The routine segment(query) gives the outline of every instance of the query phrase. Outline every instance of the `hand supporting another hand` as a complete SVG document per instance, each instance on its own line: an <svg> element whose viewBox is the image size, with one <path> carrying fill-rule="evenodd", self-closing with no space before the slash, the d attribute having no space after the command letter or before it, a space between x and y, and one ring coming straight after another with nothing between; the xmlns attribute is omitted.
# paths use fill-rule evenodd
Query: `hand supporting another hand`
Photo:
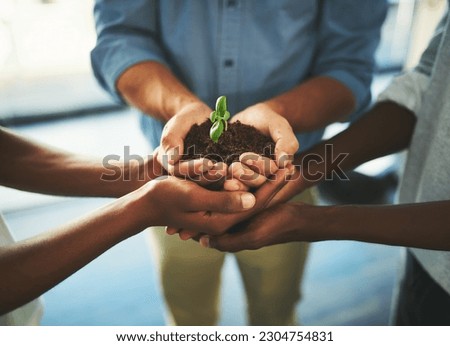
<svg viewBox="0 0 450 346"><path fill-rule="evenodd" d="M235 252L245 250L255 250L260 248L266 246L296 241L313 241L319 239L318 233L316 229L317 220L320 216L319 207L301 203L287 203L285 204L279 204L263 211L253 218L237 233L227 233L217 236L202 236L200 240L200 244L205 247L214 248L221 251Z"/></svg>
<svg viewBox="0 0 450 346"><path fill-rule="evenodd" d="M214 231L203 231L197 228L192 228L185 225L181 227L167 227L167 233L171 235L178 233L181 239L185 240L199 236L203 233L214 235L222 234L228 230L233 226L249 218L267 207L271 200L286 183L287 181L287 169L280 169L272 178L264 183L254 194L256 201L254 206L250 209L239 212L234 211L234 212L221 208L219 201L217 201L216 208L216 212L209 213L210 221L217 222L214 226ZM232 192L223 191L217 193L227 194ZM243 191L236 191L235 193L247 193Z"/></svg>
<svg viewBox="0 0 450 346"><path fill-rule="evenodd" d="M225 191L245 191L251 188L256 190L261 186L268 186L264 189L258 190L257 195L262 196L257 208L250 213L239 213L239 215L226 215L227 221L223 222L221 232L225 232L228 228L267 206L272 198L284 185L287 181L286 177L292 169L292 163L293 155L298 148L298 143L287 121L282 117L263 104L258 104L238 113L233 121L239 120L243 123L251 125L263 133L270 136L276 144L275 149L276 162L267 158L251 153L245 153L239 158L243 161L234 163L228 169L228 176L224 186ZM203 123L209 117L210 109L203 104L197 103L184 108L167 123L164 129L158 159L170 174L189 178L200 183L210 180L217 180L218 176L226 176L227 168L222 162L217 170L211 161L204 159L179 162L182 153L184 149L184 140L193 123ZM169 235L178 233L182 239L187 239L205 232L198 228L193 228L188 225L175 226L170 224L167 231ZM265 183L268 177L275 174L279 177L273 181ZM277 187L272 192L268 193L272 185ZM284 167L289 167L287 169L276 171ZM190 229L195 229L195 231L187 231ZM217 217L221 214L216 212Z"/></svg>
<svg viewBox="0 0 450 346"><path fill-rule="evenodd" d="M233 213L240 213L252 209L256 203L256 199L254 195L248 192L242 191L229 192L223 191L210 191L193 182L171 176L163 176L148 183L133 193L135 198L135 214L140 216L142 229L151 226L169 226L178 228L185 227L209 234L219 234L231 224L227 217Z"/></svg>

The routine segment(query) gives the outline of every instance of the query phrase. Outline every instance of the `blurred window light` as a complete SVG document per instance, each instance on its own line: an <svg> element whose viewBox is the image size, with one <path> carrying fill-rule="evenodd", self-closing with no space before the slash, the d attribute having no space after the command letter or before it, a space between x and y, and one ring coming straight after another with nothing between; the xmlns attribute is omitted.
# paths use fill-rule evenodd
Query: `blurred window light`
<svg viewBox="0 0 450 346"><path fill-rule="evenodd" d="M90 52L95 44L96 36L93 15L94 0L0 0L0 67L0 124L6 125L84 113L88 110L110 109L116 107L108 96L97 84L92 74L90 63Z"/></svg>
<svg viewBox="0 0 450 346"><path fill-rule="evenodd" d="M1 0L0 5L1 35L6 43L0 54L2 75L35 77L59 74L76 73L86 73L90 72L89 52L95 44L95 31L92 12L93 0Z"/></svg>

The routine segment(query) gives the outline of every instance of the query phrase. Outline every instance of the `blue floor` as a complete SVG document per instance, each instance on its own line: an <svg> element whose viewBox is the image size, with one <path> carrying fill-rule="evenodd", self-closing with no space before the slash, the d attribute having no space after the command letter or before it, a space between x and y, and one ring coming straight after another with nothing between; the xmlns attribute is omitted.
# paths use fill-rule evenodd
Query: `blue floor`
<svg viewBox="0 0 450 346"><path fill-rule="evenodd" d="M141 233L114 247L44 295L45 305L44 325L164 325L164 310L151 255L145 234ZM303 283L303 298L298 308L299 319L303 325L388 325L391 297L398 266L400 248L345 241L313 243ZM95 117L87 117L17 128L20 132L47 143L94 155L104 155L108 153L123 153L123 145L130 145L133 152L146 152L145 143L140 136L136 119L129 111ZM108 202L106 199L60 198L56 199L0 188L0 209L17 239L22 239L55 227L84 214ZM226 262L223 273L222 315L220 325L245 325L245 301L239 276L231 256Z"/></svg>

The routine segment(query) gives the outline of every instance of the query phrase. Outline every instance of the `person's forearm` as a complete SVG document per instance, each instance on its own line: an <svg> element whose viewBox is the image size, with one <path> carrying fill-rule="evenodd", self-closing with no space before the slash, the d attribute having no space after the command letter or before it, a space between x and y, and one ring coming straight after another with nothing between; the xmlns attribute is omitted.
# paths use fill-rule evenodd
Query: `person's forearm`
<svg viewBox="0 0 450 346"><path fill-rule="evenodd" d="M150 210L140 216L129 211L136 210L137 200L134 195L127 195L83 218L55 230L9 246L0 247L0 315L31 301L75 272L117 243L135 234L147 226L141 219L144 217L149 218Z"/></svg>
<svg viewBox="0 0 450 346"><path fill-rule="evenodd" d="M297 205L296 220L292 222L293 226L302 224L313 225L310 229L298 230L294 231L296 240L318 241L323 240L351 240L375 243L450 251L450 233L448 227L450 223L450 201L434 202L388 206L357 206L353 205L317 207L314 213L306 213L302 206ZM311 219L305 221L305 217Z"/></svg>
<svg viewBox="0 0 450 346"><path fill-rule="evenodd" d="M117 89L125 100L131 105L139 109L145 113L165 122L187 105L194 103L201 103L201 101L176 78L168 68L159 63L150 61L137 64L126 70L119 78L117 82Z"/></svg>
<svg viewBox="0 0 450 346"><path fill-rule="evenodd" d="M28 191L58 195L110 197L116 197L121 196L134 190L156 175L153 171L153 161L143 162L132 161L127 163L117 161L105 162L82 157L37 143L4 129L0 129L0 146L6 150L0 150L0 184L14 188Z"/></svg>
<svg viewBox="0 0 450 346"><path fill-rule="evenodd" d="M415 115L410 111L392 102L383 102L375 106L363 117L342 132L330 139L319 144L306 152L296 156L294 163L301 166L303 175L313 185L326 178L332 178L333 170L337 169L347 171L373 159L400 151L408 147L413 133L416 121ZM340 154L342 159L338 159Z"/></svg>
<svg viewBox="0 0 450 346"><path fill-rule="evenodd" d="M287 92L264 102L277 113L285 117L293 128L294 132L305 132L320 129L334 122L345 120L348 115L354 110L356 101L351 91L347 87L337 80L327 77L315 77L301 84Z"/></svg>

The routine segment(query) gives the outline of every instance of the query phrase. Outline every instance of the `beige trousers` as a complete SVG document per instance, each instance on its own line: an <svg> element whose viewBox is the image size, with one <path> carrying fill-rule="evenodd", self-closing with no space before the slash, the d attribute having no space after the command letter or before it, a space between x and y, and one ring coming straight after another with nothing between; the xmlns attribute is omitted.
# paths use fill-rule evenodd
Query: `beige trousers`
<svg viewBox="0 0 450 346"><path fill-rule="evenodd" d="M168 324L181 325L217 325L219 314L219 297L221 278L221 271L226 254L213 249L205 249L193 240L183 241L177 236L167 236L163 227L151 227L150 232L150 238L159 272L164 298L167 305ZM300 298L300 286L308 250L308 243L295 242L266 247L255 251L242 251L234 254L242 277L247 299L248 309L248 321L250 325L271 325L275 326L296 324L296 306ZM297 196L293 200L312 204L315 202L314 193L311 189Z"/></svg>

